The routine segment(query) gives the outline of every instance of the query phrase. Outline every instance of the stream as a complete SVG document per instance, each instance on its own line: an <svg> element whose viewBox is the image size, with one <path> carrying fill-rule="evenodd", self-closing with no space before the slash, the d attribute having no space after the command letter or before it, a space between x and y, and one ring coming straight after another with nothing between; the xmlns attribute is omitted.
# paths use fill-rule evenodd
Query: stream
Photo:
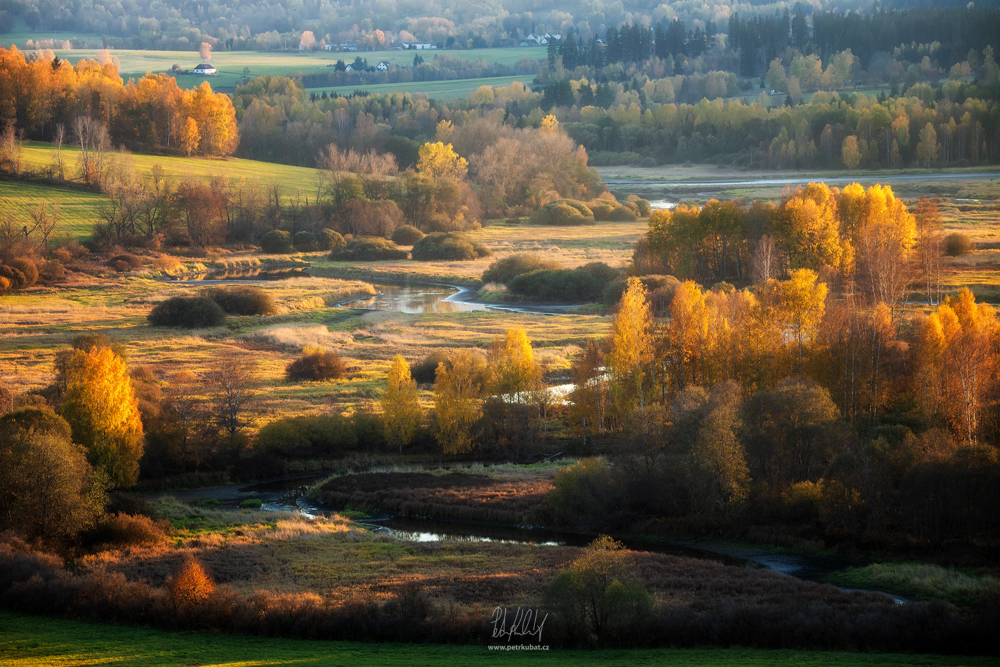
<svg viewBox="0 0 1000 667"><path fill-rule="evenodd" d="M762 546L728 540L676 540L659 542L625 537L622 542L630 549L712 561L727 565L754 569L763 568L809 581L822 582L827 575L845 568L871 564L865 559L775 551ZM559 546L583 547L592 542L597 535L549 528L518 527L481 523L404 517L384 512L370 512L368 518L353 520L356 524L370 530L389 534L400 540L418 542L458 541L463 542L494 542L531 545L540 548ZM306 496L306 491L310 486L328 477L330 473L312 473L284 477L248 485L207 488L175 493L174 497L179 501L193 504L213 498L226 506L234 507L245 498L256 497L263 501L262 511L295 512L307 518L329 517L337 513L337 508L328 507ZM908 599L880 591L868 591L887 595L900 604L908 603Z"/></svg>

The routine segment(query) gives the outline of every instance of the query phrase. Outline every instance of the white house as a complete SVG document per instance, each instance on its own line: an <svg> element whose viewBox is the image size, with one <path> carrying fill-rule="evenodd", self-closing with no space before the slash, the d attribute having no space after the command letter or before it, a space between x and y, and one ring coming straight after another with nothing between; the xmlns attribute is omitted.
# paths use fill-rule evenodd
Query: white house
<svg viewBox="0 0 1000 667"><path fill-rule="evenodd" d="M333 52L334 45L332 44L325 44L324 47L325 51L331 52L332 50Z"/></svg>
<svg viewBox="0 0 1000 667"><path fill-rule="evenodd" d="M407 43L405 45L408 50L429 50L435 48L429 43Z"/></svg>
<svg viewBox="0 0 1000 667"><path fill-rule="evenodd" d="M376 66L375 70L382 71L387 71L389 68L389 63L386 61L380 61Z"/></svg>
<svg viewBox="0 0 1000 667"><path fill-rule="evenodd" d="M345 71L350 72L354 71L354 67L353 64L347 64L345 68Z"/></svg>
<svg viewBox="0 0 1000 667"><path fill-rule="evenodd" d="M218 73L216 68L211 65L207 63L203 63L196 66L193 71L195 75L204 75L208 76L215 75Z"/></svg>

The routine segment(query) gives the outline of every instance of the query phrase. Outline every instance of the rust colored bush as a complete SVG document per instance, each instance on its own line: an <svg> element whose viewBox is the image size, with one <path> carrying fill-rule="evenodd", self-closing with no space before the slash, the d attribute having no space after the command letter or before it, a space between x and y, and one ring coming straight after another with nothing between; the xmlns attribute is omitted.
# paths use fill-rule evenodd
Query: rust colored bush
<svg viewBox="0 0 1000 667"><path fill-rule="evenodd" d="M188 558L174 577L170 580L169 587L171 599L175 607L179 609L187 609L196 608L208 601L215 591L215 586L202 567L194 558Z"/></svg>
<svg viewBox="0 0 1000 667"><path fill-rule="evenodd" d="M286 378L291 381L322 381L342 378L346 375L347 369L345 363L337 353L332 351L312 350L307 350L304 354L289 364L286 369Z"/></svg>
<svg viewBox="0 0 1000 667"><path fill-rule="evenodd" d="M125 272L135 270L141 267L143 263L141 258L131 253L124 253L111 257L108 264L119 272Z"/></svg>
<svg viewBox="0 0 1000 667"><path fill-rule="evenodd" d="M167 536L162 526L147 516L122 513L114 513L106 516L84 537L85 541L93 544L119 548L153 546L164 544L167 540Z"/></svg>

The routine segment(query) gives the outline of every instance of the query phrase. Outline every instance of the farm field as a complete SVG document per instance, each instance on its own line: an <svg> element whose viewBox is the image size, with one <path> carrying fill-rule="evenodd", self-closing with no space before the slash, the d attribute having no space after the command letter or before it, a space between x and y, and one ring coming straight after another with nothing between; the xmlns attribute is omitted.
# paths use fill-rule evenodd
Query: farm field
<svg viewBox="0 0 1000 667"><path fill-rule="evenodd" d="M424 93L435 99L447 100L466 96L475 91L482 86L503 87L508 86L516 81L528 86L534 77L530 75L522 76L495 77L426 82L414 82L343 86L323 88L311 88L310 91L318 93L324 92L348 95L357 90L363 90L369 93L385 95L396 92L413 94Z"/></svg>
<svg viewBox="0 0 1000 667"><path fill-rule="evenodd" d="M27 221L31 212L44 202L51 213L51 204L56 204L60 207L59 216L60 222L57 232L57 239L85 239L90 237L94 223L98 218L98 208L106 198L101 194L86 190L22 182L0 181L0 211L13 214L17 219Z"/></svg>
<svg viewBox="0 0 1000 667"><path fill-rule="evenodd" d="M513 655L496 656L484 647L331 642L235 636L129 628L0 611L0 659L12 667L55 665L68 667L105 663L164 667L198 665L278 665L313 666L347 664L362 667L389 665L437 665L441 664L490 665L511 661ZM670 650L606 650L601 652L562 650L517 655L516 664L528 666L539 665L669 665L679 667L781 666L835 667L902 667L907 666L974 667L991 664L988 658L784 651L674 649Z"/></svg>
<svg viewBox="0 0 1000 667"><path fill-rule="evenodd" d="M176 77L178 85L183 88L195 88L207 79L213 87L233 88L244 78L244 69L248 68L250 77L265 75L290 76L313 72L323 72L339 60L351 63L358 55L372 64L384 60L397 65L411 65L416 51L312 52L303 54L296 51L261 52L257 51L220 51L212 53L211 63L220 71L218 75L207 77L189 75ZM139 78L149 72L167 72L175 63L183 69L191 69L202 61L197 50L188 51L114 50L109 52L119 60L121 74L124 79ZM512 65L524 58L535 60L545 58L545 49L536 47L517 47L501 49L437 50L419 52L426 61L431 61L436 54L473 61L484 60L488 62ZM55 54L74 63L82 59L96 58L100 50L96 49L63 50L55 49ZM0 38L0 44L23 44L31 35L18 32L16 37L6 36ZM535 76L535 68L527 68L518 78ZM36 38L61 38L51 35L43 35Z"/></svg>

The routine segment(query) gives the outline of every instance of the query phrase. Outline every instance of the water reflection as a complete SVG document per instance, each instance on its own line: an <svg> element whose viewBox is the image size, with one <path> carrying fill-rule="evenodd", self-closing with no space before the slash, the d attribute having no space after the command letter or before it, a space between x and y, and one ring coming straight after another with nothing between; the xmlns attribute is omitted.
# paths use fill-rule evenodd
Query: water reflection
<svg viewBox="0 0 1000 667"><path fill-rule="evenodd" d="M301 268L297 269L271 269L251 268L249 269L238 269L215 271L200 274L172 277L168 279L172 282L194 283L263 282L276 281L306 276L305 270Z"/></svg>
<svg viewBox="0 0 1000 667"><path fill-rule="evenodd" d="M406 284L371 283L380 293L374 296L342 303L338 305L346 308L370 310L391 311L409 313L446 313L488 310L487 305L455 300L463 291L445 286Z"/></svg>

